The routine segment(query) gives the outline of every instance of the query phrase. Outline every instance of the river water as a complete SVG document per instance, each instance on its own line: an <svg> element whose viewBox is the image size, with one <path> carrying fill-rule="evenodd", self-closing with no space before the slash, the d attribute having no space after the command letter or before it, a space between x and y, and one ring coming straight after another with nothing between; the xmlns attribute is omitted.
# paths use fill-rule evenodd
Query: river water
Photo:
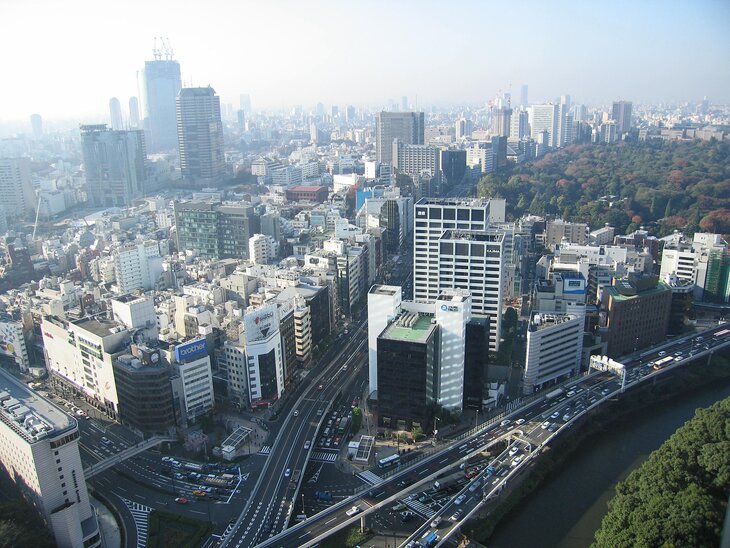
<svg viewBox="0 0 730 548"><path fill-rule="evenodd" d="M637 467L679 427L692 417L697 408L710 406L715 402L730 396L730 379L702 388L695 389L670 400L637 412L629 418L612 425L599 437L593 437L582 447L576 450L560 470L517 508L498 526L488 546L492 548L583 548L590 545L607 509L607 502L612 498L616 484Z"/></svg>

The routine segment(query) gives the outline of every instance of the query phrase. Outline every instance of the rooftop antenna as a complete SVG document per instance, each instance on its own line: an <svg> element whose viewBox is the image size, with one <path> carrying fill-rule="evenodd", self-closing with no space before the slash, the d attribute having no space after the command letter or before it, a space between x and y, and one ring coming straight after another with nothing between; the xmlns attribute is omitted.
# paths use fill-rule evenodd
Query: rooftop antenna
<svg viewBox="0 0 730 548"><path fill-rule="evenodd" d="M153 58L156 60L160 60L162 55L161 50L158 48L157 43L157 37L154 37L153 48L152 52L153 54Z"/></svg>

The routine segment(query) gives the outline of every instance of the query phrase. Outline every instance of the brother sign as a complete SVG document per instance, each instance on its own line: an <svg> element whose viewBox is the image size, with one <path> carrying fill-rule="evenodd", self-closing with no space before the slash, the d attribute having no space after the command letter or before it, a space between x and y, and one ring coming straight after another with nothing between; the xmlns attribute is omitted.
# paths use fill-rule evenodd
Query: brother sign
<svg viewBox="0 0 730 548"><path fill-rule="evenodd" d="M206 339L198 339L176 347L175 352L176 360L179 362L195 359L207 354L207 346Z"/></svg>

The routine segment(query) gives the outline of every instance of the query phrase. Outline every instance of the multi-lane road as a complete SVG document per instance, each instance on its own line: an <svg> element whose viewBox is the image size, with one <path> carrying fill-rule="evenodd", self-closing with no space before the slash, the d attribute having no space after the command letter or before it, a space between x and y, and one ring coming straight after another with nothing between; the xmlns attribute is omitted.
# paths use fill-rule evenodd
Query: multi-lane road
<svg viewBox="0 0 730 548"><path fill-rule="evenodd" d="M340 340L340 351L321 373L319 379L315 379L299 398L281 428L263 469L253 490L252 495L234 526L222 540L222 545L236 548L254 546L285 529L293 511L295 498L310 454L316 443L315 437L322 421L327 417L330 406L344 387L354 379L360 367L364 366L366 358L366 326L364 322L351 327L347 341Z"/></svg>
<svg viewBox="0 0 730 548"><path fill-rule="evenodd" d="M259 539L266 546L311 546L335 531L403 499L420 486L427 486L444 471L454 467L500 439L519 439L525 446L520 450L523 458L513 465L514 455L506 454L509 458L495 461L496 477L490 477L486 496L491 497L547 443L584 414L622 391L622 378L610 372L593 372L568 384L563 391L557 394L553 391L521 408L513 409L509 415L498 417L482 425L463 439L454 442L405 470L390 476L375 484L377 488L350 497L269 539ZM699 358L730 344L730 333L715 337L729 327L725 324L704 333L671 341L650 351L634 354L622 360L626 368L626 388L654 378L669 369ZM485 496L483 490L455 494L453 502L442 507L439 515L452 515L456 506L464 508L464 520ZM675 359L662 370L655 370L652 365L658 360L670 356ZM429 528L433 515L422 515L429 521L415 531L414 538ZM458 519L453 526L437 533L442 537L462 521ZM253 530L260 521L241 520ZM461 494L466 495L457 506L455 499ZM352 510L353 506L359 508L355 514ZM243 542L232 546L245 546Z"/></svg>

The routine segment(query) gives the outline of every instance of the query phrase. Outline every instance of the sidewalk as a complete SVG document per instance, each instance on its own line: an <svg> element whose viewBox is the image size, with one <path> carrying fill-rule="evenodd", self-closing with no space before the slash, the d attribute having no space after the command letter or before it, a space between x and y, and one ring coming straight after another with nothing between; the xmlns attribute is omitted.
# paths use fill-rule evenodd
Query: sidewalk
<svg viewBox="0 0 730 548"><path fill-rule="evenodd" d="M89 498L91 504L95 510L98 519L102 542L102 546L106 548L121 548L122 537L119 526L113 513L99 500L90 495Z"/></svg>

